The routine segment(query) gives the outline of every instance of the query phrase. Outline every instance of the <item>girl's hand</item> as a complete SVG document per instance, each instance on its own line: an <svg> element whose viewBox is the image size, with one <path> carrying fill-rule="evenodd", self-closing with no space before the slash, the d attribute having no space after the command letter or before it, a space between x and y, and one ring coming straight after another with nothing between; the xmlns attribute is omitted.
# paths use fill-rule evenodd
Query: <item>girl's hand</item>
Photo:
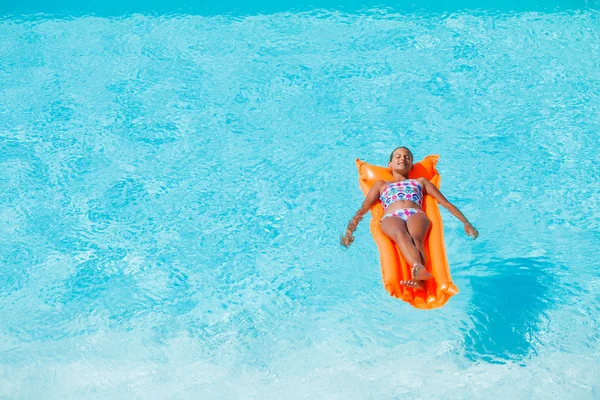
<svg viewBox="0 0 600 400"><path fill-rule="evenodd" d="M340 242L342 246L346 247L346 248L350 246L350 245L354 240L352 233L346 233L346 235L341 238Z"/></svg>
<svg viewBox="0 0 600 400"><path fill-rule="evenodd" d="M468 236L474 238L472 239L476 239L479 235L479 233L477 230L472 224L468 223L467 222L464 226L465 231Z"/></svg>

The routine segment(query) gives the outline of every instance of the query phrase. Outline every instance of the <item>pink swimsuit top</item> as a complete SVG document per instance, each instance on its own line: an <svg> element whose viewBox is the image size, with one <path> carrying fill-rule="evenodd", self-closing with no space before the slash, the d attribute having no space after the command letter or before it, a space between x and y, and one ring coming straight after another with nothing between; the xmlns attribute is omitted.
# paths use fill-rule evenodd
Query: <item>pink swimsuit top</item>
<svg viewBox="0 0 600 400"><path fill-rule="evenodd" d="M397 201L412 201L422 207L423 199L423 189L420 183L414 179L407 179L402 181L389 183L384 189L380 195L380 199L385 209L393 203Z"/></svg>

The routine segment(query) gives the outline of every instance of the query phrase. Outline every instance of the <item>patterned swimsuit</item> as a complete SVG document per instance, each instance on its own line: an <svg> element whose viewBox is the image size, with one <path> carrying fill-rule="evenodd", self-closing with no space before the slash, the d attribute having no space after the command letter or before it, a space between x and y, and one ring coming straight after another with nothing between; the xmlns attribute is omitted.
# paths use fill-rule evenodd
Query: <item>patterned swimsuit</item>
<svg viewBox="0 0 600 400"><path fill-rule="evenodd" d="M420 183L414 179L407 179L402 181L389 183L384 189L380 196L380 198L385 210L392 204L397 201L412 201L422 207L423 199L423 189ZM388 213L383 216L382 220L388 217L400 217L406 222L410 216L419 213L424 213L421 209L413 208L401 208Z"/></svg>

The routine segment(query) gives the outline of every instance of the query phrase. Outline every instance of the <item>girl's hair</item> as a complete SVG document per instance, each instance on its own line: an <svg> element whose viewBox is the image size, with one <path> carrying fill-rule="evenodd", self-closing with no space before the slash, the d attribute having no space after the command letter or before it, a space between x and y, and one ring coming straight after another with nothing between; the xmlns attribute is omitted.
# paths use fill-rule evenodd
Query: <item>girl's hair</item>
<svg viewBox="0 0 600 400"><path fill-rule="evenodd" d="M406 149L410 154L412 159L414 160L414 158L413 154L410 149L406 148L408 147L401 146L396 148L395 148L390 155L389 161L391 162L393 158L394 152L399 149Z"/></svg>

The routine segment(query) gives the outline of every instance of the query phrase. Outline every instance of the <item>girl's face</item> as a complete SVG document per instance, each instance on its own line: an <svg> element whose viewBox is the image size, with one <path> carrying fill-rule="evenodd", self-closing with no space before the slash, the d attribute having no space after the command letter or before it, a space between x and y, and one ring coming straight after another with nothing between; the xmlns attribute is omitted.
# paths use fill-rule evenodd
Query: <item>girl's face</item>
<svg viewBox="0 0 600 400"><path fill-rule="evenodd" d="M394 151L392 158L388 165L389 168L398 172L409 171L412 169L413 163L412 155L408 149L401 148Z"/></svg>

